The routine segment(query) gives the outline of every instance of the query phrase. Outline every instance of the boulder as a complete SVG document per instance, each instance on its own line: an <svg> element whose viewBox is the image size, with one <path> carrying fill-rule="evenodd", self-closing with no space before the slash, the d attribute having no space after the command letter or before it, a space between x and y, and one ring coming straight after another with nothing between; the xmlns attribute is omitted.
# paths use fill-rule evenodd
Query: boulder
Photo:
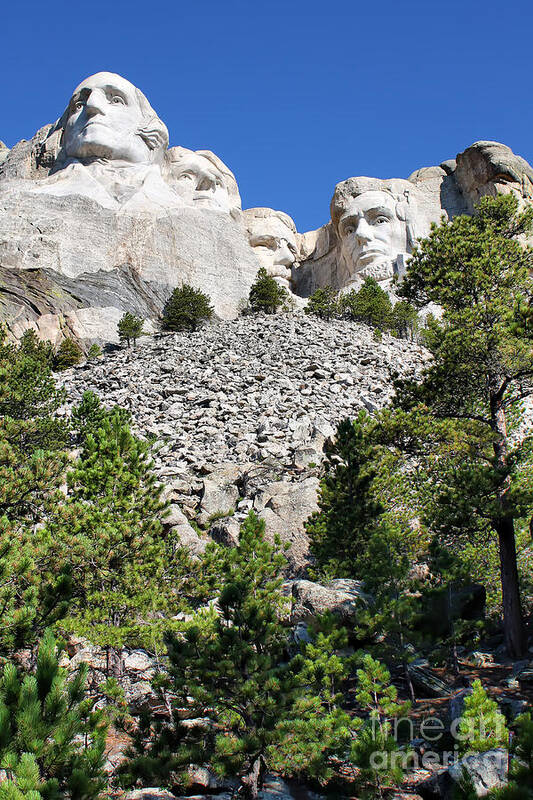
<svg viewBox="0 0 533 800"><path fill-rule="evenodd" d="M265 527L267 538L272 541L275 535L279 535L283 543L290 545L286 553L294 573L303 574L309 561L309 541L304 525L307 519L318 507L317 503L318 477L307 477L300 481L291 483L282 481L277 481L269 484L256 494L254 501L254 509L258 512L258 516L265 521Z"/></svg>
<svg viewBox="0 0 533 800"><path fill-rule="evenodd" d="M424 800L453 800L464 774L468 775L472 780L477 797L484 797L493 789L504 787L507 781L508 763L508 752L502 749L496 749L480 754L475 754L465 757L446 769L439 772L417 786L417 791Z"/></svg>
<svg viewBox="0 0 533 800"><path fill-rule="evenodd" d="M201 502L202 517L208 518L216 513L226 517L235 509L239 496L239 489L237 484L242 472L242 468L235 464L222 464L208 475L203 482L203 490Z"/></svg>
<svg viewBox="0 0 533 800"><path fill-rule="evenodd" d="M446 697L451 695L453 690L448 684L443 681L428 667L424 664L418 664L415 662L408 666L409 675L415 688L421 692L423 697Z"/></svg>
<svg viewBox="0 0 533 800"><path fill-rule="evenodd" d="M291 623L294 624L311 622L319 616L327 612L337 615L342 624L352 627L356 624L360 616L360 612L367 607L371 601L370 597L364 591L362 582L353 580L334 580L324 586L308 580L297 580L292 583L292 600Z"/></svg>

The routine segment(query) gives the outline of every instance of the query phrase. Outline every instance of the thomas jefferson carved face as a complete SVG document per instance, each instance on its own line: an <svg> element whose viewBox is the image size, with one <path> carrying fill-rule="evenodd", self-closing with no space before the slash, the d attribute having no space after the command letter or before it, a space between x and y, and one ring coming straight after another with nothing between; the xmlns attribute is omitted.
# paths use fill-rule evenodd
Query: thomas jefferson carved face
<svg viewBox="0 0 533 800"><path fill-rule="evenodd" d="M168 134L164 125L158 118L145 97L134 85L117 74L101 72L85 80L76 88L63 118L64 127L62 145L67 157L79 159L98 158L136 163L152 163L156 156L168 145Z"/></svg>
<svg viewBox="0 0 533 800"><path fill-rule="evenodd" d="M349 271L353 275L363 270L368 274L373 274L373 268L381 263L394 261L399 253L406 253L406 223L398 218L395 199L388 192L376 190L365 192L350 200L338 222L338 230L342 253Z"/></svg>
<svg viewBox="0 0 533 800"><path fill-rule="evenodd" d="M192 152L183 152L175 156L171 152L170 172L177 185L177 191L190 205L207 207L219 209L230 212L232 205L223 173L206 156Z"/></svg>

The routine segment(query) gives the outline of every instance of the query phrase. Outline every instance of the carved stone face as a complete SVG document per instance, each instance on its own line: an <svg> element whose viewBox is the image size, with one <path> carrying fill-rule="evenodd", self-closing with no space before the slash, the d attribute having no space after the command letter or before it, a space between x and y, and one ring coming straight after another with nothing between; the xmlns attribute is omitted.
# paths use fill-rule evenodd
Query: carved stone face
<svg viewBox="0 0 533 800"><path fill-rule="evenodd" d="M259 209L260 212L265 212L266 216L254 216L255 209L245 210L245 218L249 233L249 241L260 261L269 275L286 288L290 285L293 266L296 262L298 257L298 244L296 234L289 222L290 218L285 221L278 212L268 209ZM271 215L266 214L270 211Z"/></svg>
<svg viewBox="0 0 533 800"><path fill-rule="evenodd" d="M494 196L499 193L512 193L520 199L533 197L533 168L522 158L514 154L510 148L498 142L481 141L475 143L457 156L457 162L455 177L472 210L483 195L490 195Z"/></svg>
<svg viewBox="0 0 533 800"><path fill-rule="evenodd" d="M371 276L384 262L393 262L399 254L406 252L406 224L398 219L395 199L386 192L377 190L365 192L354 198L349 202L338 223L338 231L342 254L350 275L354 275L362 270Z"/></svg>
<svg viewBox="0 0 533 800"><path fill-rule="evenodd" d="M190 205L218 208L229 212L231 205L223 174L206 157L193 153L187 153L177 160L171 163L171 175L177 183L177 191Z"/></svg>
<svg viewBox="0 0 533 800"><path fill-rule="evenodd" d="M101 72L83 81L76 89L70 101L66 114L62 145L67 156L75 159L100 158L137 163L152 163L152 150L140 133L146 123L146 114L141 107L140 92L128 81L116 74Z"/></svg>

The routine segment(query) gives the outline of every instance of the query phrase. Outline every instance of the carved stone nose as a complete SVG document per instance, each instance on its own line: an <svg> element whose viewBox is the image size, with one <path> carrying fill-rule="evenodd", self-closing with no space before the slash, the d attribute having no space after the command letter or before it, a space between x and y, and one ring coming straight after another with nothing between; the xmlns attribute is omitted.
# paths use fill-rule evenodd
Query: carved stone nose
<svg viewBox="0 0 533 800"><path fill-rule="evenodd" d="M215 191L216 181L206 176L201 176L197 184L197 191L213 192Z"/></svg>
<svg viewBox="0 0 533 800"><path fill-rule="evenodd" d="M292 254L286 242L282 241L277 251L276 256L276 263L280 264L284 266L289 266L293 264L294 259Z"/></svg>
<svg viewBox="0 0 533 800"><path fill-rule="evenodd" d="M100 89L94 89L90 91L85 103L86 113L90 116L100 113L101 114L105 113L105 106L106 100L104 92Z"/></svg>
<svg viewBox="0 0 533 800"><path fill-rule="evenodd" d="M361 218L358 223L356 231L356 235L357 239L364 242L369 241L373 238L373 235L371 227L364 218Z"/></svg>

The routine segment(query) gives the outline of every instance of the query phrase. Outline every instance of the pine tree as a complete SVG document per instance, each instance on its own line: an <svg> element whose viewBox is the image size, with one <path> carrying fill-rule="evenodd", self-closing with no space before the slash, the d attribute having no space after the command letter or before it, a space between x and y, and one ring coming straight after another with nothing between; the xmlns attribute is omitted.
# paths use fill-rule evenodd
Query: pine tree
<svg viewBox="0 0 533 800"><path fill-rule="evenodd" d="M66 336L62 341L56 351L53 362L53 368L57 371L65 370L80 363L83 357L83 354L80 348L72 338Z"/></svg>
<svg viewBox="0 0 533 800"><path fill-rule="evenodd" d="M442 320L430 323L424 337L433 357L420 382L404 381L398 384L396 404L407 414L403 421L411 426L410 442L415 431L421 448L440 454L440 469L435 473L434 510L440 528L455 530L474 529L495 537L499 546L505 639L510 655L519 656L527 650L518 576L515 537L519 520L532 512L533 496L531 482L524 479L527 461L531 455L531 442L513 440L511 435L521 417L521 400L533 391L533 328L531 317L533 250L523 247L518 238L533 227L533 209L520 212L515 196L483 197L473 217L459 216L434 228L428 239L420 243L413 254L400 293L418 307L431 302L442 306Z"/></svg>
<svg viewBox="0 0 533 800"><path fill-rule="evenodd" d="M0 331L0 605L2 612L0 619L0 652L8 654L17 647L31 646L36 636L64 612L70 584L68 569L55 571L48 581L43 577L48 563L48 549L40 530L42 521L58 503L58 491L66 465L65 447L69 437L68 426L55 414L63 399L63 393L57 390L50 369L52 354L50 344L39 342L33 332L25 333L19 345L6 343L5 331Z"/></svg>
<svg viewBox="0 0 533 800"><path fill-rule="evenodd" d="M162 325L163 329L169 331L194 331L203 323L213 318L214 310L207 295L200 290L183 283L182 286L174 289L163 310Z"/></svg>
<svg viewBox="0 0 533 800"><path fill-rule="evenodd" d="M355 696L358 707L367 714L367 720L357 736L352 747L352 760L361 770L361 779L370 784L371 790L370 797L382 798L385 785L400 783L403 776L402 760L406 765L408 753L400 753L398 744L394 737L392 720L402 718L408 713L409 703L398 703L396 689L390 682L390 674L386 667L368 654L364 654L361 668L357 670L358 685Z"/></svg>
<svg viewBox="0 0 533 800"><path fill-rule="evenodd" d="M86 664L68 681L64 669L59 667L59 654L52 632L46 631L38 649L35 675L20 675L12 662L5 664L0 684L0 764L6 772L6 781L2 784L0 797L33 800L61 800L89 800L100 796L106 782L104 770L105 756L106 723L101 711L92 711L92 701L85 696Z"/></svg>
<svg viewBox="0 0 533 800"><path fill-rule="evenodd" d="M489 796L495 800L532 800L533 796L533 720L530 711L516 718L514 725L516 729L516 734L512 741L511 750L512 756L509 773L509 782L507 786L499 790L492 791Z"/></svg>
<svg viewBox="0 0 533 800"><path fill-rule="evenodd" d="M69 496L52 516L45 529L56 566L69 564L74 590L68 616L62 622L62 628L88 637L97 644L107 647L110 661L109 670L117 675L122 670L117 651L125 644L156 648L165 627L173 623L160 614L167 611L170 618L183 604L180 582L184 583L189 570L189 561L174 535L164 536L160 519L166 506L161 499L162 487L157 484L150 459L149 444L133 436L121 413L115 410L108 413L95 426L85 430L81 456L67 476Z"/></svg>
<svg viewBox="0 0 533 800"><path fill-rule="evenodd" d="M172 755L186 764L188 747L192 756L221 775L239 777L241 797L257 798L267 769L269 748L275 740L278 725L292 707L295 689L295 676L285 657L289 631L279 616L287 604L280 591L282 580L279 573L286 561L276 547L269 545L264 539L264 524L251 511L241 528L239 546L226 552L222 569L222 587L218 601L219 611L202 612L184 627L180 635L168 637L170 687L177 708L187 705L191 718L203 720L203 731L196 730L188 740L176 718L165 727L159 739L145 750L144 762L153 781L154 765L159 763L163 781Z"/></svg>
<svg viewBox="0 0 533 800"><path fill-rule="evenodd" d="M390 324L391 332L399 338L411 340L412 341L416 339L420 326L417 310L412 304L404 300L397 301L392 309L390 320Z"/></svg>
<svg viewBox="0 0 533 800"><path fill-rule="evenodd" d="M286 719L282 719L277 728L276 739L269 752L269 766L285 776L314 779L324 783L332 778L339 763L347 759L354 732L360 724L360 720L349 716L344 707L347 681L351 674L354 658L343 654L348 648L348 636L345 628L338 628L336 621L330 614L316 620L316 630L312 640L302 646L301 660L294 659L293 666L298 684L298 694Z"/></svg>
<svg viewBox="0 0 533 800"><path fill-rule="evenodd" d="M95 436L98 429L102 426L105 421L110 419L113 414L117 416L122 424L129 425L131 419L131 415L129 411L116 405L110 409L106 409L103 405L100 399L94 392L88 390L83 393L81 402L73 408L71 417L73 425L77 433L78 444L84 447L89 435Z"/></svg>
<svg viewBox="0 0 533 800"><path fill-rule="evenodd" d="M375 328L380 331L387 331L391 327L392 315L392 305L389 297L374 278L366 277L362 287L357 292L353 290L341 296L339 304L341 313L348 318Z"/></svg>
<svg viewBox="0 0 533 800"><path fill-rule="evenodd" d="M316 290L309 298L305 309L305 313L315 315L322 319L328 320L339 315L339 301L338 294L330 285Z"/></svg>
<svg viewBox="0 0 533 800"><path fill-rule="evenodd" d="M275 279L267 274L267 270L263 267L258 270L256 279L250 290L249 297L249 306L253 313L262 312L269 314L275 313L283 304L288 295L287 291L277 283Z"/></svg>
<svg viewBox="0 0 533 800"><path fill-rule="evenodd" d="M457 736L461 755L471 752L477 752L482 753L492 749L500 747L507 748L509 736L504 717L499 710L496 702L490 698L479 680L475 680L472 686L472 694L465 697L464 709L459 721Z"/></svg>
<svg viewBox="0 0 533 800"><path fill-rule="evenodd" d="M6 438L19 452L30 453L37 449L52 450L63 448L68 439L68 428L63 420L59 419L56 413L64 400L64 391L57 388L51 369L53 357L50 343L40 342L32 331L26 331L19 345L8 343L6 329L0 326L0 419L10 428Z"/></svg>
<svg viewBox="0 0 533 800"><path fill-rule="evenodd" d="M143 319L136 316L130 312L126 312L121 318L118 323L118 331L120 342L126 341L129 349L131 340L135 347L137 338L144 334L143 328L144 324Z"/></svg>
<svg viewBox="0 0 533 800"><path fill-rule="evenodd" d="M338 424L334 443L327 448L324 466L324 475L321 481L318 498L319 510L311 515L305 525L310 541L311 551L316 560L315 574L322 577L337 578L341 577L356 578L364 574L367 546L385 509L373 489L373 482L376 476L376 469L372 457L373 447L370 436L372 423L366 412L361 412L355 421L345 420Z"/></svg>
<svg viewBox="0 0 533 800"><path fill-rule="evenodd" d="M102 355L102 351L101 347L97 344L93 343L89 349L87 356L88 360L98 360Z"/></svg>

